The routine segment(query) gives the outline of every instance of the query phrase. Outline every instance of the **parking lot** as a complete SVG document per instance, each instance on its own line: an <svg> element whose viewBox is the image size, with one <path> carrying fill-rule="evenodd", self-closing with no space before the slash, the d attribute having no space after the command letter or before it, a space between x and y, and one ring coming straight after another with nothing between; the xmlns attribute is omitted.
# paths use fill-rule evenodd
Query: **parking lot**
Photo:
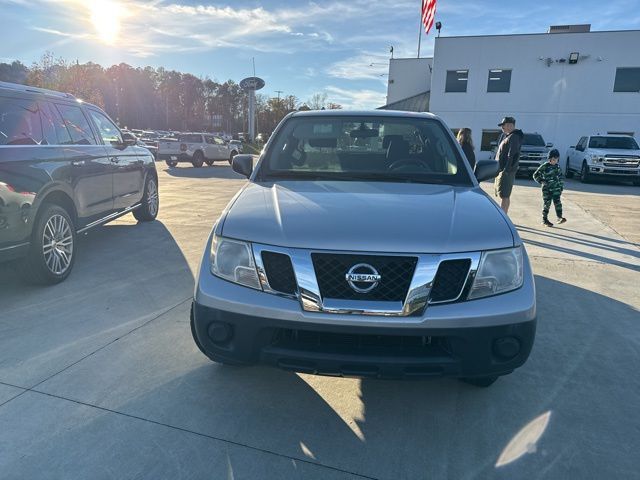
<svg viewBox="0 0 640 480"><path fill-rule="evenodd" d="M160 212L157 222L137 224L131 214L81 237L76 265L68 281L51 288L25 285L7 265L0 266L0 478L5 479L50 478L213 478L341 478L506 478L636 478L640 469L639 377L640 353L640 188L629 185L567 181L563 202L568 223L551 229L540 225L540 191L531 180L519 180L512 197L511 216L526 243L536 277L538 305L538 334L528 363L486 390L448 379L406 382L309 376L260 367L235 368L215 365L199 352L190 335L189 311L195 276L209 230L228 201L245 182L224 163L208 168L168 168L159 162Z"/></svg>

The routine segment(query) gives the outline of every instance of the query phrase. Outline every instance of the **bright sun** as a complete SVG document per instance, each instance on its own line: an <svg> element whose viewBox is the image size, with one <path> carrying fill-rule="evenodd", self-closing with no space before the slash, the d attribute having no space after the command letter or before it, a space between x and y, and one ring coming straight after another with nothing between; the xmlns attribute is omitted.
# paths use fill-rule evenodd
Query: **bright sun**
<svg viewBox="0 0 640 480"><path fill-rule="evenodd" d="M120 20L121 10L120 6L117 2L109 0L93 0L90 5L90 18L98 36L104 43L111 45L115 43L117 39L120 27Z"/></svg>

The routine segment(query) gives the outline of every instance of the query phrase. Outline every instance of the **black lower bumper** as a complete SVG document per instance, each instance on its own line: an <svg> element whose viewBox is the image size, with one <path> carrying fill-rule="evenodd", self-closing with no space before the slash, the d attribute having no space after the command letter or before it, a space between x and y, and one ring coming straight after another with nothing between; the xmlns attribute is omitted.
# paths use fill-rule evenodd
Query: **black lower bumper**
<svg viewBox="0 0 640 480"><path fill-rule="evenodd" d="M212 360L224 363L245 364L266 364L297 372L341 376L401 378L438 376L467 377L491 376L508 374L527 360L535 337L536 321L489 327L442 329L372 327L309 324L250 316L210 308L194 303L192 307L191 322L194 338L200 349Z"/></svg>

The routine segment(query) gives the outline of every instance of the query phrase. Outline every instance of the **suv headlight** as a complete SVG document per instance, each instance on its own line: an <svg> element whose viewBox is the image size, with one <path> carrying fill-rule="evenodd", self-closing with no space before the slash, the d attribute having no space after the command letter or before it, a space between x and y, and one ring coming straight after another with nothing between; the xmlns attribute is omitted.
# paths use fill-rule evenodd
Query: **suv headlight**
<svg viewBox="0 0 640 480"><path fill-rule="evenodd" d="M210 253L211 265L211 273L228 281L252 288L261 290L261 284L257 273L254 259L250 243L219 237L214 235L212 240Z"/></svg>
<svg viewBox="0 0 640 480"><path fill-rule="evenodd" d="M517 289L522 286L524 277L523 270L523 255L522 246L505 250L489 251L483 253L468 299L475 299L495 295Z"/></svg>

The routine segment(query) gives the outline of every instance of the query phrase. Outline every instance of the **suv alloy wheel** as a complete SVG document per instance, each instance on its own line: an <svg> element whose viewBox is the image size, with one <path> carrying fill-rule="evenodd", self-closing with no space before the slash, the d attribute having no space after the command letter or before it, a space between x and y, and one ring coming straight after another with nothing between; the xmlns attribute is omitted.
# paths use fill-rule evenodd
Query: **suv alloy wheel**
<svg viewBox="0 0 640 480"><path fill-rule="evenodd" d="M157 216L159 208L159 198L157 182L155 178L151 175L146 178L144 193L142 200L142 205L133 212L134 217L139 221L153 221Z"/></svg>
<svg viewBox="0 0 640 480"><path fill-rule="evenodd" d="M204 156L202 152L198 151L196 151L193 156L192 164L195 168L199 168L203 166L204 162Z"/></svg>
<svg viewBox="0 0 640 480"><path fill-rule="evenodd" d="M74 223L68 212L62 207L52 204L43 204L36 220L29 252L24 261L23 273L27 281L40 284L55 284L63 281L71 272L75 259L76 232Z"/></svg>

